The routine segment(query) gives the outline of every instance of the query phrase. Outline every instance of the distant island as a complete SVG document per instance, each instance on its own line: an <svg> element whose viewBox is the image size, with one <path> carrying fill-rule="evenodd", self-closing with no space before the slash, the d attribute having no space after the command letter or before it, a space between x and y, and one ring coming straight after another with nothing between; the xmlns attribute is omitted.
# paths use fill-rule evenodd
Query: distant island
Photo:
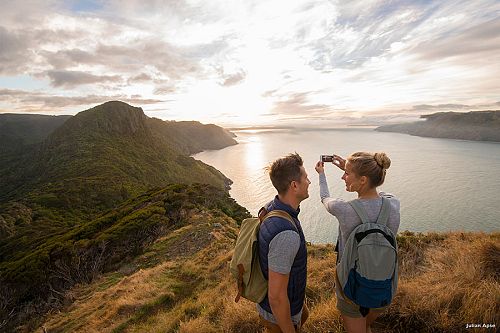
<svg viewBox="0 0 500 333"><path fill-rule="evenodd" d="M425 121L420 121L409 123L385 125L375 129L376 131L405 133L412 135L425 137L444 138L479 141L487 141L500 142L500 110L492 111L471 111L466 113L454 112L442 112L420 116Z"/></svg>

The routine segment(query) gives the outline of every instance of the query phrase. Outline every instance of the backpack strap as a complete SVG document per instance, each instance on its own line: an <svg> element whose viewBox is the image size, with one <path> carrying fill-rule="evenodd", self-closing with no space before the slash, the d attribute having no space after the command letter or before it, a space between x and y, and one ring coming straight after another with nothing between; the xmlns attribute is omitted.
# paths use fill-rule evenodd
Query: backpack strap
<svg viewBox="0 0 500 333"><path fill-rule="evenodd" d="M355 211L363 223L370 223L366 211L361 203L356 199L355 200L349 201L349 203Z"/></svg>
<svg viewBox="0 0 500 333"><path fill-rule="evenodd" d="M293 226L296 232L298 232L298 229L295 222L291 216L286 212L282 210L273 210L273 211L266 213L264 217L262 218L261 223L262 223L267 219L271 217L279 217L285 219L290 222Z"/></svg>
<svg viewBox="0 0 500 333"><path fill-rule="evenodd" d="M390 203L388 198L384 197L382 197L382 206L378 217L376 223L379 224L383 225L387 225L387 224L389 218L390 208Z"/></svg>
<svg viewBox="0 0 500 333"><path fill-rule="evenodd" d="M380 211L376 222L377 224L386 225L388 221L389 217L390 209L390 204L388 199L382 196L382 203ZM370 223L368 216L365 209L361 203L356 199L355 200L349 201L349 203L355 211L360 218L363 223Z"/></svg>

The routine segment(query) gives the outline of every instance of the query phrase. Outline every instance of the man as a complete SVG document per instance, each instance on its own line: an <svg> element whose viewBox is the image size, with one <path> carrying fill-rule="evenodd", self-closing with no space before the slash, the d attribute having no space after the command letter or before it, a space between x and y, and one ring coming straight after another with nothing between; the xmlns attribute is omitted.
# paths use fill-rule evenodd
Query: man
<svg viewBox="0 0 500 333"><path fill-rule="evenodd" d="M259 233L259 256L261 268L265 277L268 281L268 295L257 306L263 325L267 328L267 332L277 332L290 333L300 331L300 326L307 320L308 310L304 303L307 273L307 251L305 238L298 218L300 202L309 197L308 188L310 183L301 158L296 152L273 162L269 169L270 178L278 193L274 199L264 207L269 212L276 209L285 211L293 218L295 226L286 219L279 217L270 217L261 225Z"/></svg>

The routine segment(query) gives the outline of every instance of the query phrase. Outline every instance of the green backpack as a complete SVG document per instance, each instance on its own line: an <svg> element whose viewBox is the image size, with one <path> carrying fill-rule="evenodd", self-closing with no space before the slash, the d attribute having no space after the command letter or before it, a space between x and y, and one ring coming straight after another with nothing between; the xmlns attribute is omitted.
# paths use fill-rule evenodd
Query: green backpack
<svg viewBox="0 0 500 333"><path fill-rule="evenodd" d="M235 299L235 303L239 301L241 296L253 302L259 303L266 297L268 286L268 282L264 277L259 263L258 242L258 237L260 226L268 217L280 217L285 219L292 223L296 229L295 223L289 214L281 210L274 210L268 213L263 207L259 212L259 217L248 218L243 220L241 225L239 234L237 238L234 253L230 265L230 272L237 281L238 293Z"/></svg>

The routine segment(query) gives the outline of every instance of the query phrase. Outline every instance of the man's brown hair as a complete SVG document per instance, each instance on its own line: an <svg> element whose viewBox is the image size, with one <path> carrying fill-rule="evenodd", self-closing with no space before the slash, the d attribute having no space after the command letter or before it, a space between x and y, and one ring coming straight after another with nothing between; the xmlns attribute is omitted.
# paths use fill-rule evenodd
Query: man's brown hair
<svg viewBox="0 0 500 333"><path fill-rule="evenodd" d="M283 194L287 191L289 186L292 181L300 181L301 175L301 171L300 167L303 166L303 161L299 154L294 153L288 155L273 162L271 166L268 168L271 181L274 187L275 187L279 194Z"/></svg>

